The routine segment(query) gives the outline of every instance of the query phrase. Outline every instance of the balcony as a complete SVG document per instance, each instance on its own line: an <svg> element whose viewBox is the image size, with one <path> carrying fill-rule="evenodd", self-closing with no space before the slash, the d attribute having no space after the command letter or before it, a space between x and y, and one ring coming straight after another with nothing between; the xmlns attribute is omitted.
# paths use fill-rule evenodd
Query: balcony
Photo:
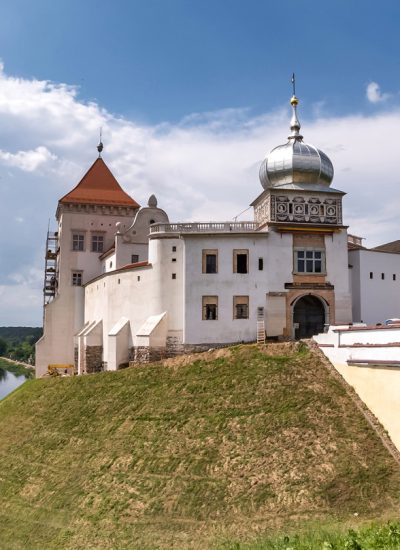
<svg viewBox="0 0 400 550"><path fill-rule="evenodd" d="M202 233L206 234L221 233L241 233L256 232L260 224L257 222L243 221L245 222L203 222L181 223L158 223L150 226L150 235L164 234L169 233L177 234L184 233Z"/></svg>

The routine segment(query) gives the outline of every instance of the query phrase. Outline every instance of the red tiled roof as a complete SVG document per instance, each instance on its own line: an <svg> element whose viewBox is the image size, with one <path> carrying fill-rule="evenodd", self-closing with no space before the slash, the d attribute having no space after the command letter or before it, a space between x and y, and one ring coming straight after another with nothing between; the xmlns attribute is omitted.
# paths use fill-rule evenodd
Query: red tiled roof
<svg viewBox="0 0 400 550"><path fill-rule="evenodd" d="M127 206L135 208L139 208L139 204L126 193L121 187L101 157L96 160L74 189L60 199L59 203L67 203L92 204L118 206Z"/></svg>

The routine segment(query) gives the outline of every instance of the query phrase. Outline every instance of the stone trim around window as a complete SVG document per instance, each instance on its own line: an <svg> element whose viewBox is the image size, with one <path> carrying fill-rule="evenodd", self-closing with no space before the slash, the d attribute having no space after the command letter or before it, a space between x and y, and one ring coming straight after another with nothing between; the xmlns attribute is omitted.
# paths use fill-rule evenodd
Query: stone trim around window
<svg viewBox="0 0 400 550"><path fill-rule="evenodd" d="M243 274L247 274L249 271L249 249L233 249L233 273Z"/></svg>
<svg viewBox="0 0 400 550"><path fill-rule="evenodd" d="M211 320L218 320L218 296L202 296L202 320L210 321Z"/></svg>
<svg viewBox="0 0 400 550"><path fill-rule="evenodd" d="M218 273L218 249L202 249L202 273L210 274L214 274Z"/></svg>
<svg viewBox="0 0 400 550"><path fill-rule="evenodd" d="M77 230L72 230L72 236L71 247L72 251L85 251L85 231Z"/></svg>
<svg viewBox="0 0 400 550"><path fill-rule="evenodd" d="M321 248L313 248L307 247L297 248L297 247L293 249L293 273L302 275L306 274L322 275L326 275L326 259L325 250Z"/></svg>
<svg viewBox="0 0 400 550"><path fill-rule="evenodd" d="M249 296L233 296L233 320L244 319L249 319Z"/></svg>
<svg viewBox="0 0 400 550"><path fill-rule="evenodd" d="M91 251L94 252L99 253L103 253L104 251L104 234L100 233L92 233L91 236Z"/></svg>
<svg viewBox="0 0 400 550"><path fill-rule="evenodd" d="M83 271L73 271L71 275L71 282L72 286L82 286Z"/></svg>

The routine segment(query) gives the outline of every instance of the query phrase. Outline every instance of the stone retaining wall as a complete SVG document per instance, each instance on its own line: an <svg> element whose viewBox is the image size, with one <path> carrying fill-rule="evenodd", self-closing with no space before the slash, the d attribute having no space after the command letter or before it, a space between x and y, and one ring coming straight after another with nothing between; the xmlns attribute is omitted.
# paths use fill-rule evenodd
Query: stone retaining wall
<svg viewBox="0 0 400 550"><path fill-rule="evenodd" d="M85 351L85 370L88 374L97 372L101 372L103 369L102 357L103 353L103 346L86 346Z"/></svg>

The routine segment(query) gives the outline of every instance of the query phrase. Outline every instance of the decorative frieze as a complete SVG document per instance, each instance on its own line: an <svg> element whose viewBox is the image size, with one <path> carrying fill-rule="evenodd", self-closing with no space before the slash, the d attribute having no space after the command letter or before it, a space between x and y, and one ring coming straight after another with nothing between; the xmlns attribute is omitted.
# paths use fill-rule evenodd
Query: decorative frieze
<svg viewBox="0 0 400 550"><path fill-rule="evenodd" d="M259 202L254 205L254 213L255 221L259 224L264 224L270 222L288 222L317 224L338 225L342 225L342 204L341 197L335 197L317 196L286 194L280 195L270 193L260 198Z"/></svg>
<svg viewBox="0 0 400 550"><path fill-rule="evenodd" d="M254 217L256 222L260 224L266 223L266 222L270 221L270 194L261 199L259 203L254 206Z"/></svg>
<svg viewBox="0 0 400 550"><path fill-rule="evenodd" d="M342 224L341 198L326 198L314 196L297 196L291 197L287 195L270 195L271 205L271 216L270 221L275 222L289 222L306 223L331 224L338 225Z"/></svg>

